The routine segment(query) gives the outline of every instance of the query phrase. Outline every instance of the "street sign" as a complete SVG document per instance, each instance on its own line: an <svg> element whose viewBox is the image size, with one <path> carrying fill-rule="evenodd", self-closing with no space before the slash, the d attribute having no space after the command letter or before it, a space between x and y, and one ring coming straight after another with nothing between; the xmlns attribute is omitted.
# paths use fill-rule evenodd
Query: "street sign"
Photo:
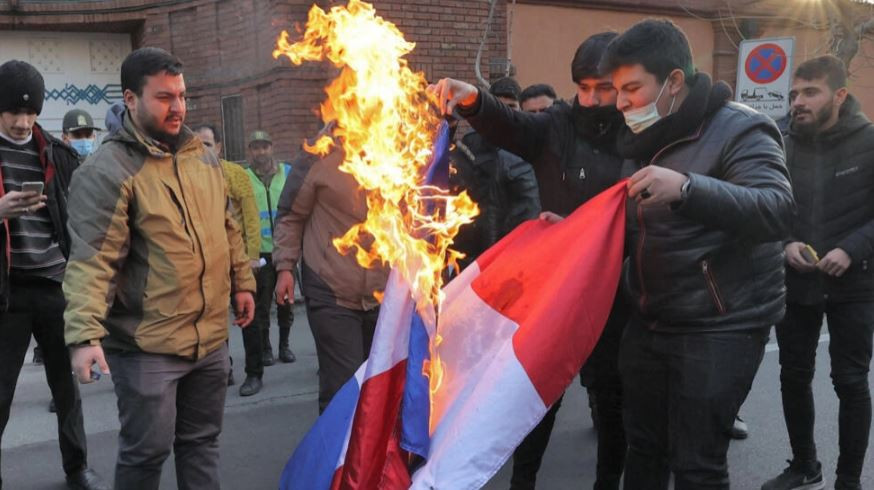
<svg viewBox="0 0 874 490"><path fill-rule="evenodd" d="M775 119L783 118L789 111L789 94L792 72L791 67L794 48L794 37L746 40L742 41L739 47L737 85L735 95L735 100L770 116Z"/></svg>

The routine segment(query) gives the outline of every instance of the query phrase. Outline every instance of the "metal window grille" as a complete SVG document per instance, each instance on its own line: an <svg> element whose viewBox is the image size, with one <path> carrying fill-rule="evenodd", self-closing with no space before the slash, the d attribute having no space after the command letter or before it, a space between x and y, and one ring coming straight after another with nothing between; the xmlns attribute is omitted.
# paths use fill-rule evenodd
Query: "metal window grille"
<svg viewBox="0 0 874 490"><path fill-rule="evenodd" d="M221 101L222 113L222 122L223 146L225 153L225 158L232 161L241 162L245 160L245 151L243 121L243 101L240 95L222 97Z"/></svg>

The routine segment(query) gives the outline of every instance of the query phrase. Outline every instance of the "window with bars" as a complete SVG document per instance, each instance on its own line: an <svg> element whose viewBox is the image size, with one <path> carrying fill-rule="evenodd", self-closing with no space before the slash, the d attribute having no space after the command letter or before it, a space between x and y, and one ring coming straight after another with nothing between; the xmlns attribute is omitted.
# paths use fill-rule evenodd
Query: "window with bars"
<svg viewBox="0 0 874 490"><path fill-rule="evenodd" d="M238 95L222 97L221 103L222 111L222 120L223 146L226 160L241 162L245 160L245 140L243 124L244 119L242 97Z"/></svg>

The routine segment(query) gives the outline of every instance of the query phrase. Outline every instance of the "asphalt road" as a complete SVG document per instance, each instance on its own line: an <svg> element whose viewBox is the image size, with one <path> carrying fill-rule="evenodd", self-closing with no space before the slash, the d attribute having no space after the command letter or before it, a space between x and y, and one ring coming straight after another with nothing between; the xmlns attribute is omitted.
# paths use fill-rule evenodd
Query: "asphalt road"
<svg viewBox="0 0 874 490"><path fill-rule="evenodd" d="M299 358L295 364L277 364L266 369L262 393L244 399L236 392L243 377L243 352L240 332L232 331L231 344L238 384L228 390L224 428L221 440L222 474L223 488L232 490L275 489L284 464L296 445L316 418L317 368L314 345L302 308L297 307L292 336L293 348ZM55 417L46 410L50 397L41 366L31 364L29 355L19 381L10 421L2 440L2 475L6 489L52 490L65 488L57 444ZM733 443L730 453L731 486L736 489L758 489L762 482L780 472L790 456L780 403L777 353L771 343L742 414L752 429L750 439ZM595 464L595 436L588 413L585 391L574 381L564 400L539 478L538 489L591 489ZM117 445L118 420L111 380L106 378L82 389L90 465L111 481ZM828 375L827 336L820 343L817 373L814 386L818 411L816 437L827 480L832 484L837 455L837 402ZM495 490L508 488L510 469L506 465L485 488ZM161 484L164 489L176 489L174 468L171 457L165 465ZM870 450L862 487L874 489L874 459ZM272 334L275 347L278 334L274 327Z"/></svg>

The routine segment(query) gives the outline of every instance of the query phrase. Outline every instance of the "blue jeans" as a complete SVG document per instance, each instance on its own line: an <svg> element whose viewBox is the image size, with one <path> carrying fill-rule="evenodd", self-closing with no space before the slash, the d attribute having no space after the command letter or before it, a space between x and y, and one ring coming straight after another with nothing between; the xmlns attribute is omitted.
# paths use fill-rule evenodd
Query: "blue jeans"
<svg viewBox="0 0 874 490"><path fill-rule="evenodd" d="M729 489L727 453L729 445L729 432L738 411L748 393L763 356L769 328L727 332L677 334L650 331L639 319L633 318L626 329L620 349L619 365L624 395L624 419L628 448L625 469L624 488L630 490L646 489L651 490L667 489L670 474L674 473L676 490Z"/></svg>

